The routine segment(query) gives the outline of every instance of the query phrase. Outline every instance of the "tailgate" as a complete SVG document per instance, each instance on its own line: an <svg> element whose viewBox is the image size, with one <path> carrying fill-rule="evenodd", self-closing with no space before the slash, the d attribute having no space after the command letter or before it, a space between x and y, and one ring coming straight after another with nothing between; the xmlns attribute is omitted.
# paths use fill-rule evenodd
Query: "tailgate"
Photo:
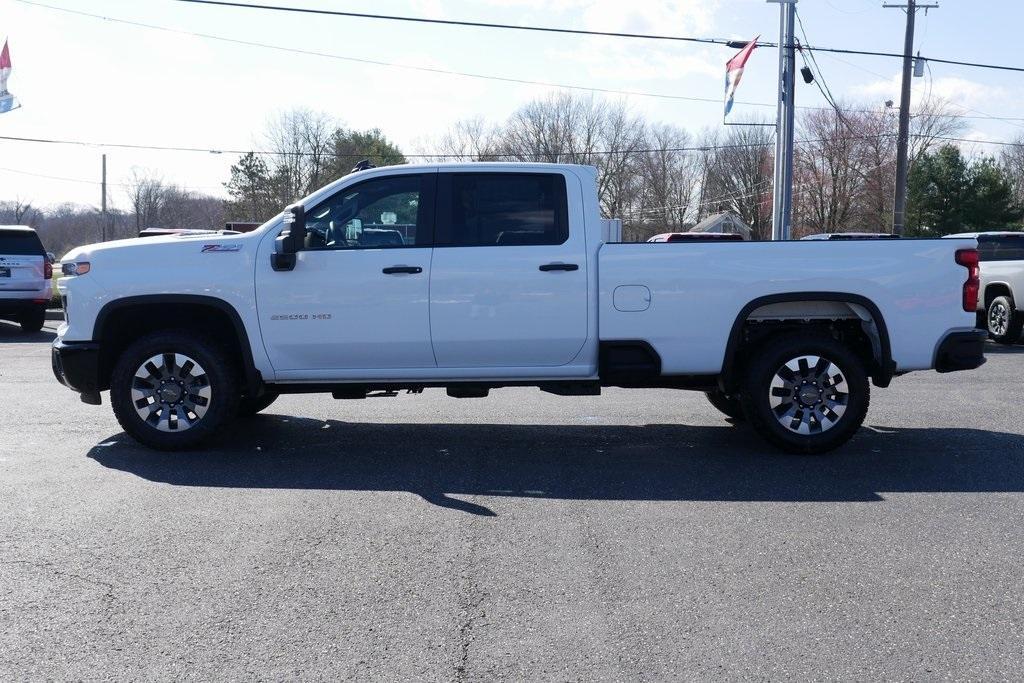
<svg viewBox="0 0 1024 683"><path fill-rule="evenodd" d="M43 289L45 285L44 270L45 256L19 255L6 255L0 254L0 292L7 291L37 291Z"/></svg>

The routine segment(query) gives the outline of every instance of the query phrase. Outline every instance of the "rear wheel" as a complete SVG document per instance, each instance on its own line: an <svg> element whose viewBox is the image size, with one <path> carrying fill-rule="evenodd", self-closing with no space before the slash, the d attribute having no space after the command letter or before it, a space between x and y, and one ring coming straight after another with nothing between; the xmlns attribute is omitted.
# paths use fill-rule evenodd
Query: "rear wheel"
<svg viewBox="0 0 1024 683"><path fill-rule="evenodd" d="M745 419L740 401L737 396L727 394L717 389L704 393L708 400L718 411L735 420L740 421Z"/></svg>
<svg viewBox="0 0 1024 683"><path fill-rule="evenodd" d="M19 321L22 331L28 333L33 333L38 332L43 328L45 320L45 310L41 308L35 308L21 314Z"/></svg>
<svg viewBox="0 0 1024 683"><path fill-rule="evenodd" d="M116 362L111 378L111 403L117 419L126 432L142 444L161 450L179 450L194 447L206 439L234 416L238 406L237 380L231 364L221 348L214 341L182 332L158 332L139 339L125 350Z"/></svg>
<svg viewBox="0 0 1024 683"><path fill-rule="evenodd" d="M753 427L771 444L789 452L807 454L823 453L839 446L851 438L865 418L869 402L869 384L863 361L844 345L826 335L800 333L783 335L768 343L748 367L741 395L745 414Z"/></svg>
<svg viewBox="0 0 1024 683"><path fill-rule="evenodd" d="M986 318L989 335L996 343L1007 344L1013 344L1021 337L1021 333L1024 328L1024 315L1016 311L1013 299L1008 296L1000 296L993 299L987 310Z"/></svg>

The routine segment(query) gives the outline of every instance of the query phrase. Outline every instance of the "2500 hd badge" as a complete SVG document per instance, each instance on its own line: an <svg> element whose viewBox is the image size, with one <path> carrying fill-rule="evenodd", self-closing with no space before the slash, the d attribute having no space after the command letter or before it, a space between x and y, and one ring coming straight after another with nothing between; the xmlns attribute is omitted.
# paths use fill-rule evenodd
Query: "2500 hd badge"
<svg viewBox="0 0 1024 683"><path fill-rule="evenodd" d="M271 321L282 320L306 320L310 319L315 320L327 320L331 319L332 315L328 313L315 313L311 314L276 314L271 316Z"/></svg>

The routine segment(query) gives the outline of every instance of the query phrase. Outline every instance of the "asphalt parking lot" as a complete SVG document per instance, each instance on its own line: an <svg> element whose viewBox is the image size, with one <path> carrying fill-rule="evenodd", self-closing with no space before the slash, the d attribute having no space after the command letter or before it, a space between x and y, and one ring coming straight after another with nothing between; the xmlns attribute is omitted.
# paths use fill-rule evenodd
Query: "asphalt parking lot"
<svg viewBox="0 0 1024 683"><path fill-rule="evenodd" d="M28 336L0 323L0 679L229 679L344 678L392 680L656 680L670 678L1017 679L1024 668L1024 347L990 347L989 364L971 374L916 373L875 392L866 427L846 446L828 457L779 456L743 427L730 426L698 393L610 390L599 398L559 398L531 389L507 389L483 399L450 400L439 390L417 396L347 402L316 395L283 397L262 416L238 422L204 453L168 454L143 450L122 434L108 406L88 407L54 381L49 366L50 331Z"/></svg>

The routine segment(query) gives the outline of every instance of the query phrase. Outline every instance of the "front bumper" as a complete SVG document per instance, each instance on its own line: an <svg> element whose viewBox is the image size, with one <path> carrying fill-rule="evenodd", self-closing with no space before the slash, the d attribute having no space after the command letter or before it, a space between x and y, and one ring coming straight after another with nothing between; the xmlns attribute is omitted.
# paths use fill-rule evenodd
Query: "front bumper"
<svg viewBox="0 0 1024 683"><path fill-rule="evenodd" d="M966 331L953 332L946 336L939 345L936 353L934 367L940 373L975 369L985 363L984 350L987 334L986 330L972 330Z"/></svg>
<svg viewBox="0 0 1024 683"><path fill-rule="evenodd" d="M96 405L100 403L99 391L103 388L100 381L100 345L93 342L64 342L58 339L53 342L51 350L51 362L54 375L59 382L80 394L83 402Z"/></svg>

